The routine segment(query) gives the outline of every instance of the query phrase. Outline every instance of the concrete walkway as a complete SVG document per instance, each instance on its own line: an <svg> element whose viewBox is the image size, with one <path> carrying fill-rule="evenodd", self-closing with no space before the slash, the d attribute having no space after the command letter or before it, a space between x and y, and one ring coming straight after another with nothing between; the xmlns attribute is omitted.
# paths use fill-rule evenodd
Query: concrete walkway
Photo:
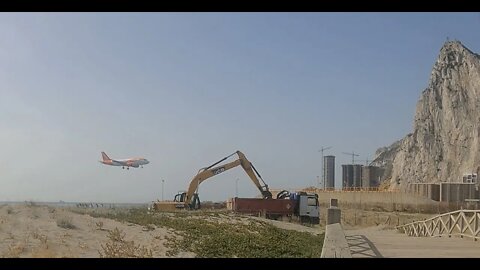
<svg viewBox="0 0 480 270"><path fill-rule="evenodd" d="M400 258L398 257L409 258L480 258L480 241L472 241L474 239L443 236L441 237L410 237L391 229L384 229L383 226L372 227L355 230L345 230L346 237L353 258Z"/></svg>

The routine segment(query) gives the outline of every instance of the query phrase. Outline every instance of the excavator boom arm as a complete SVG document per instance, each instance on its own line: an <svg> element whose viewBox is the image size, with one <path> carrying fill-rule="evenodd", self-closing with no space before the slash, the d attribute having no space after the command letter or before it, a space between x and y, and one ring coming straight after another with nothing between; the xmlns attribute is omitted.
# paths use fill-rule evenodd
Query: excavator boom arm
<svg viewBox="0 0 480 270"><path fill-rule="evenodd" d="M194 197L194 194L200 184L207 179L228 170L241 165L248 175L265 198L271 198L272 196L271 192L269 191L268 187L263 180L260 175L253 166L246 158L244 154L237 150L236 152L217 162L210 166L205 168L198 173L191 181L188 188L186 195L185 202L191 204ZM240 158L224 165L213 167L231 156L236 153ZM262 186L256 175L260 178L264 185Z"/></svg>
<svg viewBox="0 0 480 270"><path fill-rule="evenodd" d="M211 168L203 171L197 174L191 181L188 188L187 192L187 196L185 201L190 203L190 201L193 197L193 195L197 189L200 184L207 179L213 176L240 165L240 161L239 160L235 160L235 161L228 163L224 165Z"/></svg>
<svg viewBox="0 0 480 270"><path fill-rule="evenodd" d="M260 175L251 162L247 160L247 159L242 152L238 151L237 152L237 153L241 162L242 167L246 172L251 179L259 190L264 198L271 198L272 196L271 192L269 191L268 186L263 180ZM259 182L258 178L264 183L263 187Z"/></svg>

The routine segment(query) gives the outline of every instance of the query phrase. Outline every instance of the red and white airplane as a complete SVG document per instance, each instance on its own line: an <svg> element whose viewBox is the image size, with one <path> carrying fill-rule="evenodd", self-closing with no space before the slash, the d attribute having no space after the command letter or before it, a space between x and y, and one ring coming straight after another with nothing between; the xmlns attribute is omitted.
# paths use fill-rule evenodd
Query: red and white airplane
<svg viewBox="0 0 480 270"><path fill-rule="evenodd" d="M105 164L105 165L118 166L122 166L122 169L126 169L124 168L127 167L127 171L130 167L138 168L139 167L143 168L143 165L149 164L148 160L144 158L140 158L120 159L113 159L109 158L105 152L101 152L103 160L98 162Z"/></svg>

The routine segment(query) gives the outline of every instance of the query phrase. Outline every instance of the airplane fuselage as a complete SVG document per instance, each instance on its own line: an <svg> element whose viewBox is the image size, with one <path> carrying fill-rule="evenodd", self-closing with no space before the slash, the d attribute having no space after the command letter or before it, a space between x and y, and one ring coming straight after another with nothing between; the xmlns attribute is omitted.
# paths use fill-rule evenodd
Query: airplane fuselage
<svg viewBox="0 0 480 270"><path fill-rule="evenodd" d="M98 162L105 164L105 165L116 166L122 166L122 168L128 167L127 168L128 170L130 166L131 167L137 168L150 163L147 159L143 158L139 158L121 159L110 159L106 154L102 153L103 157L103 160Z"/></svg>
<svg viewBox="0 0 480 270"><path fill-rule="evenodd" d="M148 164L150 162L147 160L142 158L140 159L131 159L113 160L114 159L107 161L99 161L102 163L106 165L116 166L133 167L137 168L140 166Z"/></svg>

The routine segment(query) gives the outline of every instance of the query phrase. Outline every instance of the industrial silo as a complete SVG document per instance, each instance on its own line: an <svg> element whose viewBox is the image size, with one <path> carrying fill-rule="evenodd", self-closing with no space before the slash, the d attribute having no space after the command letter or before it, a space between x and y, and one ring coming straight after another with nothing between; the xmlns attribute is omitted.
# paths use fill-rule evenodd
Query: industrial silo
<svg viewBox="0 0 480 270"><path fill-rule="evenodd" d="M378 187L379 183L378 182L378 167L374 166L364 166L362 170L362 186L363 188L367 188Z"/></svg>
<svg viewBox="0 0 480 270"><path fill-rule="evenodd" d="M325 183L325 187L328 189L334 189L335 185L335 156L331 155L327 155L329 156L324 156L324 171Z"/></svg>
<svg viewBox="0 0 480 270"><path fill-rule="evenodd" d="M342 164L342 182L343 188L349 188L353 187L354 182L353 179L353 165L348 164L344 164L343 166Z"/></svg>
<svg viewBox="0 0 480 270"><path fill-rule="evenodd" d="M352 164L353 170L353 187L354 187L358 188L362 186L362 167L364 166L357 164L353 165Z"/></svg>

